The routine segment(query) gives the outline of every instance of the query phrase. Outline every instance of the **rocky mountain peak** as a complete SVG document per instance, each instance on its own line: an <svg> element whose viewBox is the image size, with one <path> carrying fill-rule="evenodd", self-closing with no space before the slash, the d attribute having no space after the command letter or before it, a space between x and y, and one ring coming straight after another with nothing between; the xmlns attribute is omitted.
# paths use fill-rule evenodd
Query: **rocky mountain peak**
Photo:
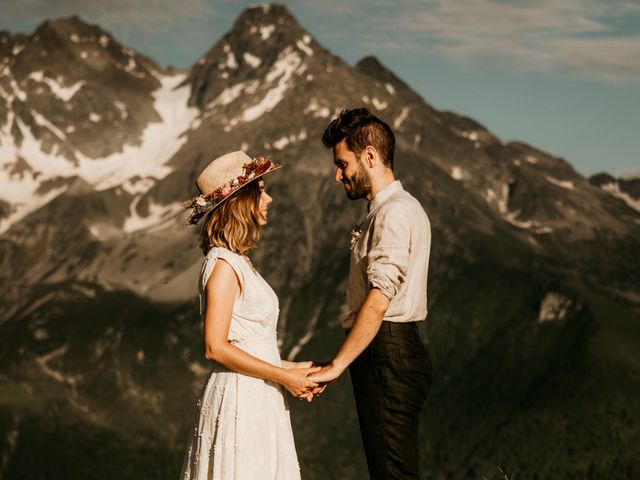
<svg viewBox="0 0 640 480"><path fill-rule="evenodd" d="M287 7L281 4L268 4L267 3L252 6L244 10L239 16L234 24L233 30L250 29L254 26L259 26L276 25L282 28L301 28L298 22L288 9Z"/></svg>
<svg viewBox="0 0 640 480"><path fill-rule="evenodd" d="M259 87L274 83L284 84L283 77L290 78L292 69L300 73L307 68L302 64L309 65L311 56L323 50L301 26L285 6L265 4L248 8L238 18L230 31L226 34L207 52L203 55L191 69L189 77L192 87L192 96L189 103L207 111L212 105L227 106L243 92L252 95L258 91Z"/></svg>
<svg viewBox="0 0 640 480"><path fill-rule="evenodd" d="M39 57L55 56L59 50L64 50L85 66L92 70L103 71L110 68L114 65L124 64L123 69L130 71L134 68L131 63L130 58L140 66L133 76L151 76L160 69L154 61L123 45L119 42L108 32L97 25L89 24L76 15L43 22L30 37L30 50L34 50Z"/></svg>
<svg viewBox="0 0 640 480"><path fill-rule="evenodd" d="M86 22L76 15L68 17L63 17L56 19L47 20L40 24L32 36L34 40L38 38L49 38L53 35L70 42L78 42L81 37L105 35L108 34L103 29L96 25L92 25Z"/></svg>
<svg viewBox="0 0 640 480"><path fill-rule="evenodd" d="M381 63L377 57L373 56L367 56L358 61L355 66L356 70L370 77L383 84L385 88L389 93L394 94L397 92L402 95L409 95L415 97L414 101L420 98L407 84L398 77L389 69Z"/></svg>
<svg viewBox="0 0 640 480"><path fill-rule="evenodd" d="M0 160L0 185L10 184L16 187L2 197L11 204L12 221L69 187L64 179L76 176L99 188L110 186L109 173L129 171L122 166L132 165L127 156L138 157L134 152L159 142L150 135L144 135L149 124L186 110L186 96L173 88L185 77L181 75L167 75L151 60L119 42L109 33L98 26L89 24L76 16L44 21L31 35L0 33L0 142L2 153ZM182 124L165 126L165 130L179 135L186 127ZM95 166L94 159L111 166L105 171ZM157 137L165 140L173 136L162 134ZM0 223L0 231L7 227L9 223Z"/></svg>

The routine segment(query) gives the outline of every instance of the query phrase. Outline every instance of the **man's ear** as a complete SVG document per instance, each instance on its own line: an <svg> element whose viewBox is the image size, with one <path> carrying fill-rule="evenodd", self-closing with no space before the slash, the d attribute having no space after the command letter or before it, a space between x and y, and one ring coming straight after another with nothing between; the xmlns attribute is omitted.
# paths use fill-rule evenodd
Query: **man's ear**
<svg viewBox="0 0 640 480"><path fill-rule="evenodd" d="M364 160L368 167L372 168L379 159L377 151L373 146L369 145L367 145L364 150L363 152L364 156Z"/></svg>

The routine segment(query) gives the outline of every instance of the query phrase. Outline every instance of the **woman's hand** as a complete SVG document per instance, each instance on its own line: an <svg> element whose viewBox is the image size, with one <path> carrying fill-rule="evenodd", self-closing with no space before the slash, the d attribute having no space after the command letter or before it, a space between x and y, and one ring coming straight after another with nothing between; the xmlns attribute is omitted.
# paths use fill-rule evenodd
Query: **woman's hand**
<svg viewBox="0 0 640 480"><path fill-rule="evenodd" d="M282 368L282 377L279 383L280 383L295 397L307 399L307 401L311 401L313 397L311 391L319 385L307 377L309 375L319 371L322 367L316 366L304 368Z"/></svg>

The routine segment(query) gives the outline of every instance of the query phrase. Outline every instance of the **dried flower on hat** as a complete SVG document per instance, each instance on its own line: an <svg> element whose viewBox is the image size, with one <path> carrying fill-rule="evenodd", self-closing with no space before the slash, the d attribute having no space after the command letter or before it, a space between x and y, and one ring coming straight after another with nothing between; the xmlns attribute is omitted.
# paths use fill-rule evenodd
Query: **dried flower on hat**
<svg viewBox="0 0 640 480"><path fill-rule="evenodd" d="M186 224L196 225L201 218L219 205L223 201L248 183L269 172L277 169L282 166L263 156L260 156L242 165L242 174L230 179L221 185L212 192L206 195L199 195L184 203L185 208L192 209Z"/></svg>

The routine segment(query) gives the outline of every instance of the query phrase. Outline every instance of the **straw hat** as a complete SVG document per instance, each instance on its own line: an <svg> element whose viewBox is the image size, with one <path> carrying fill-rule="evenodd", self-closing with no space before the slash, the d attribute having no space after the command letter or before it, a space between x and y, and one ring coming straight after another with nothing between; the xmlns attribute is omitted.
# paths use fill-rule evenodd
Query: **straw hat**
<svg viewBox="0 0 640 480"><path fill-rule="evenodd" d="M195 225L205 215L217 207L225 200L245 186L266 174L282 167L263 156L252 158L242 151L235 151L216 158L206 167L198 177L196 182L200 195L188 201L184 205L192 210L186 223Z"/></svg>

